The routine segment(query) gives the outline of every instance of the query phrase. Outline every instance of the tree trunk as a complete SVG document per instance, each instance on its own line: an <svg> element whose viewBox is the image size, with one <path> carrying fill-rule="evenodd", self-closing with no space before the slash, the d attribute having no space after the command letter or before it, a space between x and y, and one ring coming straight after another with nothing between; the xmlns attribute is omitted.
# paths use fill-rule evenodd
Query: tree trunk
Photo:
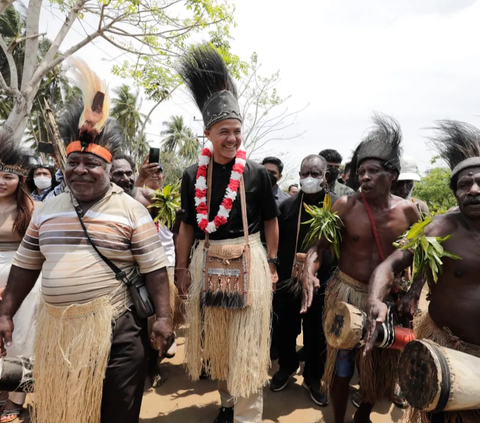
<svg viewBox="0 0 480 423"><path fill-rule="evenodd" d="M27 110L31 110L32 104L28 105L26 99L22 96L17 97L19 98L14 99L14 106L6 121L4 122L3 127L7 131L12 134L13 138L16 142L20 143L26 128L28 120L28 114Z"/></svg>
<svg viewBox="0 0 480 423"><path fill-rule="evenodd" d="M9 6L15 2L15 0L0 0L0 14L2 14Z"/></svg>

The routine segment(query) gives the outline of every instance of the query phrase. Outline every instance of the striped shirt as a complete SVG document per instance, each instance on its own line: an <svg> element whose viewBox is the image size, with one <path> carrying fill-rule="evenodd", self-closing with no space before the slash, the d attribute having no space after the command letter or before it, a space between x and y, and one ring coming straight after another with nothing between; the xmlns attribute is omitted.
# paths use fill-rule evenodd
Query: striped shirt
<svg viewBox="0 0 480 423"><path fill-rule="evenodd" d="M131 298L123 282L116 280L113 272L88 242L73 206L69 191L51 199L35 210L27 232L15 256L13 264L18 267L31 270L42 270L42 291L45 302L53 305L62 306L87 302L102 296L109 296L115 308L131 305ZM87 211L83 219L91 239L102 253L131 277L136 273L146 274L165 267L169 264L154 224L146 208L128 195L113 183L107 194Z"/></svg>

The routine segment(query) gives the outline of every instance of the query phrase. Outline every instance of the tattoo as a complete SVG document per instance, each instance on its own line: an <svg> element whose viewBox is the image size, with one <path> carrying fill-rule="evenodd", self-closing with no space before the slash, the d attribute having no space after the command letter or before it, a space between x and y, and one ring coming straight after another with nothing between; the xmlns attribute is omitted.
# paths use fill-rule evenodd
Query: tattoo
<svg viewBox="0 0 480 423"><path fill-rule="evenodd" d="M463 272L461 270L457 269L456 269L454 273L455 276L459 278L463 276Z"/></svg>
<svg viewBox="0 0 480 423"><path fill-rule="evenodd" d="M357 236L356 234L352 236L353 241L358 242L360 238L358 234Z"/></svg>

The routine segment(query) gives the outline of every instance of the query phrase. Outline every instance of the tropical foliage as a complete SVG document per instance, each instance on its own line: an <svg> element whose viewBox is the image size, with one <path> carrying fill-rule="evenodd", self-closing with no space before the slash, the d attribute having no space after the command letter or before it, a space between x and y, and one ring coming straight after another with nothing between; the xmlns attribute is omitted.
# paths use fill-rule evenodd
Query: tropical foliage
<svg viewBox="0 0 480 423"><path fill-rule="evenodd" d="M332 202L330 194L326 194L323 203L323 207L310 206L304 203L304 207L306 211L312 218L306 222L302 222L302 224L311 225L304 240L302 248L305 251L317 241L324 237L330 244L331 242L333 252L336 258L340 258L340 247L342 239L341 233L341 229L343 225L341 219L336 212L331 211Z"/></svg>
<svg viewBox="0 0 480 423"><path fill-rule="evenodd" d="M180 206L180 195L179 191L180 185L176 184L175 186L169 185L159 189L156 191L153 200L155 201L148 207L157 209L158 213L154 220L155 223L159 222L161 227L166 226L170 231L173 227L176 217L176 213Z"/></svg>
<svg viewBox="0 0 480 423"><path fill-rule="evenodd" d="M426 202L430 210L437 214L438 212L445 211L452 207L457 205L456 200L449 186L450 178L450 171L446 169L438 167L432 169L423 177L421 181L416 183L413 196Z"/></svg>
<svg viewBox="0 0 480 423"><path fill-rule="evenodd" d="M26 141L31 143L32 150L36 150L39 141L49 142L49 135L46 129L44 110L44 100L48 101L53 111L58 111L72 98L80 95L79 90L70 85L62 67L58 65L50 70L41 81L38 90L38 95L33 103L31 112L28 117L26 137ZM16 78L21 85L23 76L23 63L25 56L25 45L20 40L25 36L26 28L26 10L20 7L18 11L11 5L0 17L0 35L10 46L17 71ZM14 108L14 101L0 88L0 120L5 121ZM0 50L0 72L7 84L11 83L12 77L6 56L3 50ZM52 43L47 37L41 37L38 46L38 61L44 56L51 47Z"/></svg>
<svg viewBox="0 0 480 423"><path fill-rule="evenodd" d="M431 222L433 218L429 217L424 220L413 225L393 246L401 250L408 250L412 252L414 256L412 274L412 280L418 275L422 275L426 281L430 271L434 282L438 282L438 275L442 273L442 269L443 263L441 259L445 257L458 260L462 258L445 250L441 244L451 238L452 235L441 237L426 236L424 232L425 229Z"/></svg>
<svg viewBox="0 0 480 423"><path fill-rule="evenodd" d="M162 140L162 148L164 152L176 152L182 158L192 162L196 160L198 156L200 147L198 141L195 137L192 130L184 124L184 120L182 116L172 116L169 121L163 122L163 125L166 129L159 134L166 137Z"/></svg>

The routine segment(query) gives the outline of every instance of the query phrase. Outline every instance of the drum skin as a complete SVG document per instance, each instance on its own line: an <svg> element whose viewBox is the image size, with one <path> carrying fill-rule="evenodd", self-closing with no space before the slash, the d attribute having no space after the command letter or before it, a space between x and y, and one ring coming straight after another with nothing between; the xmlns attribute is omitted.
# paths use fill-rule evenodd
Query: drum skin
<svg viewBox="0 0 480 423"><path fill-rule="evenodd" d="M480 409L480 358L451 349L443 347L429 340L418 340L408 343L402 352L399 362L399 383L403 394L408 402L413 408L426 412L453 411Z"/></svg>

